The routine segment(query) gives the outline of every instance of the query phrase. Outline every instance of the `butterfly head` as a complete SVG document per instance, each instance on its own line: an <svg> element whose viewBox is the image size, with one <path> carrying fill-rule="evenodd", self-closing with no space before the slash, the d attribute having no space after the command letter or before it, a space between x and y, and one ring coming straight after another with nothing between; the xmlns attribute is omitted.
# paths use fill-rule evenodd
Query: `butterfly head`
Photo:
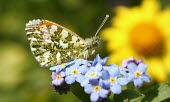
<svg viewBox="0 0 170 102"><path fill-rule="evenodd" d="M86 45L88 49L98 47L99 44L101 40L102 39L98 36L93 36L95 37L85 39Z"/></svg>
<svg viewBox="0 0 170 102"><path fill-rule="evenodd" d="M91 38L93 39L92 45L95 47L98 47L99 44L101 40L102 39L98 36L96 36Z"/></svg>

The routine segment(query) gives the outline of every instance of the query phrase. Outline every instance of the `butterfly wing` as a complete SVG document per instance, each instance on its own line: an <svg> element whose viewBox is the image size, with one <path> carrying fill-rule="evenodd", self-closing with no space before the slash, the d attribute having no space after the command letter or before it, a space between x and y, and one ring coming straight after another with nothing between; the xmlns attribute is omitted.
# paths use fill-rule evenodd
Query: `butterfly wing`
<svg viewBox="0 0 170 102"><path fill-rule="evenodd" d="M26 34L30 43L31 50L36 59L40 64L42 66L47 66L45 67L53 66L58 64L63 63L79 58L81 58L85 50L85 40L80 37L75 33L66 28L62 27L62 26L52 22L45 20L41 20L37 19L39 20L34 20L27 22L25 30L26 30Z"/></svg>

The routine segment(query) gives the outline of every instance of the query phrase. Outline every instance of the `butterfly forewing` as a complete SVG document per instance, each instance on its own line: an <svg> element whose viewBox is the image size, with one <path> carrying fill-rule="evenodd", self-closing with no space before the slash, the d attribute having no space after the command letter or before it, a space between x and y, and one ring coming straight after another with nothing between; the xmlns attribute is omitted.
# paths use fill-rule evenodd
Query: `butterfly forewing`
<svg viewBox="0 0 170 102"><path fill-rule="evenodd" d="M80 37L75 33L55 23L45 20L41 20L37 19L39 20L33 20L27 23L26 26L26 33L28 37L28 39L30 43L31 50L36 59L41 65L42 66L52 66L58 64L67 62L72 60L75 59L83 57L83 56L86 51L84 51L88 48L86 48L87 44L85 40Z"/></svg>

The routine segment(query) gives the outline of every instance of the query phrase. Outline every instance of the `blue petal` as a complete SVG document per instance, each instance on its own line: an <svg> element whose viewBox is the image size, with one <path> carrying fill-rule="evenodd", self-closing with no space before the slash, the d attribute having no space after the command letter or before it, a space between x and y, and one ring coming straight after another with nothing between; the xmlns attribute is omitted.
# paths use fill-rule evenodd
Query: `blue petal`
<svg viewBox="0 0 170 102"><path fill-rule="evenodd" d="M146 72L147 68L147 65L143 63L140 63L138 66L138 70L141 72Z"/></svg>
<svg viewBox="0 0 170 102"><path fill-rule="evenodd" d="M94 69L96 71L101 71L102 69L102 65L99 63L97 63Z"/></svg>
<svg viewBox="0 0 170 102"><path fill-rule="evenodd" d="M137 69L137 65L135 63L131 62L132 63L129 63L127 67L130 73L134 73Z"/></svg>
<svg viewBox="0 0 170 102"><path fill-rule="evenodd" d="M129 82L133 81L133 80L135 77L135 75L130 73L128 73L128 80Z"/></svg>
<svg viewBox="0 0 170 102"><path fill-rule="evenodd" d="M74 65L76 62L76 60L72 61L65 64L71 66Z"/></svg>
<svg viewBox="0 0 170 102"><path fill-rule="evenodd" d="M84 90L87 94L91 94L93 91L93 86L91 84L87 84L84 88Z"/></svg>
<svg viewBox="0 0 170 102"><path fill-rule="evenodd" d="M102 76L103 80L109 79L110 75L108 71L107 70L103 70L105 71L102 71Z"/></svg>
<svg viewBox="0 0 170 102"><path fill-rule="evenodd" d="M53 80L52 83L52 85L58 86L59 85L57 80Z"/></svg>
<svg viewBox="0 0 170 102"><path fill-rule="evenodd" d="M126 85L128 83L128 79L126 78L118 78L117 81L120 85Z"/></svg>
<svg viewBox="0 0 170 102"><path fill-rule="evenodd" d="M66 76L64 72L61 72L60 75L61 77L65 77Z"/></svg>
<svg viewBox="0 0 170 102"><path fill-rule="evenodd" d="M91 84L94 86L99 84L99 80L97 79L90 79L89 82Z"/></svg>
<svg viewBox="0 0 170 102"><path fill-rule="evenodd" d="M109 71L111 77L118 77L120 73L120 69L118 67L112 66Z"/></svg>
<svg viewBox="0 0 170 102"><path fill-rule="evenodd" d="M76 62L77 66L78 65L84 64L82 63L84 60L77 59Z"/></svg>
<svg viewBox="0 0 170 102"><path fill-rule="evenodd" d="M96 56L96 57L93 62L92 66L96 66L96 65L101 59L98 53Z"/></svg>
<svg viewBox="0 0 170 102"><path fill-rule="evenodd" d="M143 83L143 80L140 78L138 78L134 80L134 85L137 87L141 87Z"/></svg>
<svg viewBox="0 0 170 102"><path fill-rule="evenodd" d="M113 64L107 66L103 66L103 69L108 71L108 72L113 73L111 72L110 71L113 71L114 73L115 69L117 69L115 70L119 69L117 65Z"/></svg>
<svg viewBox="0 0 170 102"><path fill-rule="evenodd" d="M124 77L128 77L127 69L125 68L119 68L120 70L120 75L121 73Z"/></svg>
<svg viewBox="0 0 170 102"><path fill-rule="evenodd" d="M74 69L78 69L79 68L79 64L75 63L77 64L72 65L69 69L74 70Z"/></svg>
<svg viewBox="0 0 170 102"><path fill-rule="evenodd" d="M72 70L71 68L66 68L66 73L65 71L66 76L70 75Z"/></svg>
<svg viewBox="0 0 170 102"><path fill-rule="evenodd" d="M97 63L101 63L99 64L104 65L108 59L108 57L106 57L102 59L99 55L98 53L96 56L96 57L93 62L92 66L96 66Z"/></svg>
<svg viewBox="0 0 170 102"><path fill-rule="evenodd" d="M97 54L95 59L98 61L101 60L101 56L100 58L99 54Z"/></svg>
<svg viewBox="0 0 170 102"><path fill-rule="evenodd" d="M56 73L59 73L61 70L58 68L56 68Z"/></svg>
<svg viewBox="0 0 170 102"><path fill-rule="evenodd" d="M52 84L57 86L62 84L64 82L64 78L59 79L61 80L54 80L53 79Z"/></svg>
<svg viewBox="0 0 170 102"><path fill-rule="evenodd" d="M89 78L91 74L91 73L94 71L90 70L86 72L88 73L85 74L85 77Z"/></svg>
<svg viewBox="0 0 170 102"><path fill-rule="evenodd" d="M88 70L88 69L87 65L81 65L79 68L79 72L83 74L85 74Z"/></svg>
<svg viewBox="0 0 170 102"><path fill-rule="evenodd" d="M69 76L68 75L65 79L65 80L67 84L71 84L75 82L76 79L77 78L72 75Z"/></svg>
<svg viewBox="0 0 170 102"><path fill-rule="evenodd" d="M102 63L100 64L104 65L105 64L109 57L106 57L102 59Z"/></svg>
<svg viewBox="0 0 170 102"><path fill-rule="evenodd" d="M96 73L98 74L96 75L97 77L95 78L98 78L102 76L102 72L101 71Z"/></svg>
<svg viewBox="0 0 170 102"><path fill-rule="evenodd" d="M99 97L98 93L92 93L90 96L90 98L92 102L96 102L99 98Z"/></svg>
<svg viewBox="0 0 170 102"><path fill-rule="evenodd" d="M103 66L103 70L110 70L110 66Z"/></svg>
<svg viewBox="0 0 170 102"><path fill-rule="evenodd" d="M86 79L81 82L81 86L83 87L88 84L89 84L89 79Z"/></svg>
<svg viewBox="0 0 170 102"><path fill-rule="evenodd" d="M103 87L102 84L103 86L103 81L100 77L98 84L99 86Z"/></svg>
<svg viewBox="0 0 170 102"><path fill-rule="evenodd" d="M78 74L76 80L76 81L80 83L85 79L84 75L80 74Z"/></svg>
<svg viewBox="0 0 170 102"><path fill-rule="evenodd" d="M126 68L120 67L119 69L122 71L128 71L128 69Z"/></svg>
<svg viewBox="0 0 170 102"><path fill-rule="evenodd" d="M99 96L103 98L106 98L108 95L109 91L104 89L100 89Z"/></svg>
<svg viewBox="0 0 170 102"><path fill-rule="evenodd" d="M102 84L103 88L107 89L110 88L110 82L108 80L104 80L103 82L102 80Z"/></svg>
<svg viewBox="0 0 170 102"><path fill-rule="evenodd" d="M87 65L88 64L88 60L82 60L81 64Z"/></svg>
<svg viewBox="0 0 170 102"><path fill-rule="evenodd" d="M57 66L53 66L52 68L51 66L49 70L56 70Z"/></svg>
<svg viewBox="0 0 170 102"><path fill-rule="evenodd" d="M50 70L54 70L59 69L60 71L66 67L68 65L66 64L62 65L59 65L51 67Z"/></svg>
<svg viewBox="0 0 170 102"><path fill-rule="evenodd" d="M59 83L60 86L64 81L64 78L61 78L58 83Z"/></svg>
<svg viewBox="0 0 170 102"><path fill-rule="evenodd" d="M53 71L51 76L52 80L55 80L56 78L57 73L54 72Z"/></svg>
<svg viewBox="0 0 170 102"><path fill-rule="evenodd" d="M142 80L146 82L150 82L150 77L149 76L145 74L146 75L143 75L141 76Z"/></svg>
<svg viewBox="0 0 170 102"><path fill-rule="evenodd" d="M113 84L110 89L111 89L111 91L115 94L120 94L122 90L120 85L118 84Z"/></svg>

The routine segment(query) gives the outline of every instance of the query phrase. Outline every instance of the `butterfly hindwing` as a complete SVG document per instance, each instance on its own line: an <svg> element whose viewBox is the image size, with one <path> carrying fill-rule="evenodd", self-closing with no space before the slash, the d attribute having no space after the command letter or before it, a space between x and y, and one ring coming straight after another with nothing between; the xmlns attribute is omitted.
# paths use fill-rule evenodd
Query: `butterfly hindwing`
<svg viewBox="0 0 170 102"><path fill-rule="evenodd" d="M87 58L90 53L91 55L94 51L93 47L94 48L97 44L98 45L100 38L98 37L94 37L86 39L85 40L80 37L75 33L68 29L62 26L47 20L41 20L37 19L39 20L35 20L29 21L26 25L26 34L30 43L31 50L36 59L40 64L41 66L45 66L47 67L57 65L55 64L65 63L72 60L80 58Z"/></svg>

